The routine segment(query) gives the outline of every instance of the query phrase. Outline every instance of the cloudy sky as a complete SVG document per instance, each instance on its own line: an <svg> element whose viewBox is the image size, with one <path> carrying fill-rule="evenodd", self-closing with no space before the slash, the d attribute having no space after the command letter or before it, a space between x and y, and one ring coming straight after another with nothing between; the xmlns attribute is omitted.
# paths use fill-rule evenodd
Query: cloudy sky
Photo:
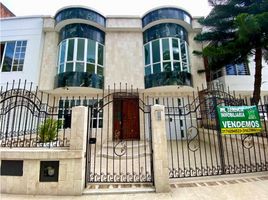
<svg viewBox="0 0 268 200"><path fill-rule="evenodd" d="M166 5L174 5L183 8L189 12L193 16L204 16L208 14L210 10L207 0L1 0L1 2L13 12L16 16L35 15L47 15L54 16L57 10L65 6L74 5L82 5L93 8L98 11L105 16L110 15L135 15L142 16L146 12L151 9L155 7Z"/></svg>

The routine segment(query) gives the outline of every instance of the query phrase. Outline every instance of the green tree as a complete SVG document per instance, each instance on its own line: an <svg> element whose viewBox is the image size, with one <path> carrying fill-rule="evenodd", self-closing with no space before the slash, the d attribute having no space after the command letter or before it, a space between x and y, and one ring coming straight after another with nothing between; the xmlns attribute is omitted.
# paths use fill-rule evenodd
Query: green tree
<svg viewBox="0 0 268 200"><path fill-rule="evenodd" d="M256 57L255 58L255 77L253 97L255 103L258 103L260 98L260 92L262 76L261 77L262 67L262 59L264 50L267 50L267 40L268 16L267 18L268 10L268 0L227 0L223 1L219 0L209 0L210 5L213 6L211 13L205 18L200 19L199 22L205 27L205 31L195 37L196 40L202 42L207 42L208 45L200 52L195 52L195 53L203 56L207 60L205 68L206 73L209 74L211 70L216 70L228 64L246 62L249 55Z"/></svg>

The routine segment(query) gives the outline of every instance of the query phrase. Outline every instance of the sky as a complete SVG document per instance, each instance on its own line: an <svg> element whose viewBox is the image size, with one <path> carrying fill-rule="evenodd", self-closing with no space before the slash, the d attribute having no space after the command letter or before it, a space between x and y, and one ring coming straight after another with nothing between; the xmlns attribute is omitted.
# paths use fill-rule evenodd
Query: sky
<svg viewBox="0 0 268 200"><path fill-rule="evenodd" d="M208 0L1 0L2 3L17 16L38 15L47 15L54 16L57 11L61 8L65 6L76 5L81 5L89 7L94 9L98 11L105 16L110 15L134 15L141 16L145 14L149 10L153 8L165 5L172 5L183 8L187 11L193 16L206 16L209 12L211 8L208 5Z"/></svg>

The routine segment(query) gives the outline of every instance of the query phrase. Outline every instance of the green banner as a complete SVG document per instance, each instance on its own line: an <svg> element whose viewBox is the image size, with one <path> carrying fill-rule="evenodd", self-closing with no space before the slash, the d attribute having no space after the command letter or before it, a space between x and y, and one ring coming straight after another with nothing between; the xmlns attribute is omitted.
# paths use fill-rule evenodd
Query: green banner
<svg viewBox="0 0 268 200"><path fill-rule="evenodd" d="M257 133L261 132L262 128L260 120L260 118L258 110L256 106L217 106L217 112L218 114L221 131L222 134L250 134Z"/></svg>

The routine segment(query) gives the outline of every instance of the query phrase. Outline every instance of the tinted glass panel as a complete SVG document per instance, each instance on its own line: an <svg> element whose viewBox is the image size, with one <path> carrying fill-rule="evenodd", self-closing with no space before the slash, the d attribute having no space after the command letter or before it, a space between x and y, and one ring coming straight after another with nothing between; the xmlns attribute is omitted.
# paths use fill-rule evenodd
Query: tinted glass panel
<svg viewBox="0 0 268 200"><path fill-rule="evenodd" d="M177 24L169 23L164 23L153 26L145 31L144 30L143 36L144 44L145 44L150 41L154 40L158 38L170 37L174 37L179 38L185 41L188 41L188 34L186 30L181 26Z"/></svg>
<svg viewBox="0 0 268 200"><path fill-rule="evenodd" d="M73 71L73 63L66 63L66 72Z"/></svg>
<svg viewBox="0 0 268 200"><path fill-rule="evenodd" d="M61 46L60 59L60 63L63 63L65 59L66 45L66 41L63 41L62 45Z"/></svg>
<svg viewBox="0 0 268 200"><path fill-rule="evenodd" d="M181 71L181 69L180 62L174 62L173 65L174 71L179 71L177 72Z"/></svg>
<svg viewBox="0 0 268 200"><path fill-rule="evenodd" d="M98 63L99 65L103 65L103 46L99 44L98 47Z"/></svg>
<svg viewBox="0 0 268 200"><path fill-rule="evenodd" d="M146 66L145 69L145 75L147 75L151 74L151 66L149 65L150 66Z"/></svg>
<svg viewBox="0 0 268 200"><path fill-rule="evenodd" d="M172 47L173 51L173 59L176 60L180 60L179 54L180 50L179 52L178 40L176 39L172 39L172 43L173 49Z"/></svg>
<svg viewBox="0 0 268 200"><path fill-rule="evenodd" d="M95 73L95 65L91 64L87 64L87 72L91 73Z"/></svg>
<svg viewBox="0 0 268 200"><path fill-rule="evenodd" d="M6 47L5 55L3 63L2 72L7 72L11 71L12 63L14 52L15 46L15 42L7 42Z"/></svg>
<svg viewBox="0 0 268 200"><path fill-rule="evenodd" d="M76 62L76 70L74 71L83 72L84 72L84 63Z"/></svg>
<svg viewBox="0 0 268 200"><path fill-rule="evenodd" d="M82 38L86 38L102 43L100 44L104 44L105 40L105 33L99 29L96 28L92 26L85 24L81 24L78 23L74 24L70 24L63 27L60 31L60 41L65 40L63 39L78 37Z"/></svg>
<svg viewBox="0 0 268 200"><path fill-rule="evenodd" d="M67 61L69 61L73 60L74 48L74 39L71 39L70 41L69 39L68 46Z"/></svg>
<svg viewBox="0 0 268 200"><path fill-rule="evenodd" d="M151 64L150 63L150 45L148 44L144 46L146 47L144 49L145 57L145 65Z"/></svg>
<svg viewBox="0 0 268 200"><path fill-rule="evenodd" d="M154 41L152 43L152 47L153 59L153 63L161 61L160 60L160 51L159 40Z"/></svg>
<svg viewBox="0 0 268 200"><path fill-rule="evenodd" d="M0 65L2 62L4 49L5 47L5 43L0 43Z"/></svg>
<svg viewBox="0 0 268 200"><path fill-rule="evenodd" d="M103 67L97 66L97 74L103 76Z"/></svg>
<svg viewBox="0 0 268 200"><path fill-rule="evenodd" d="M82 61L84 60L84 49L85 43L84 45L85 41L84 39L78 39L77 52L77 60Z"/></svg>
<svg viewBox="0 0 268 200"><path fill-rule="evenodd" d="M166 71L171 71L171 63L169 62L164 62L163 65L163 70Z"/></svg>
<svg viewBox="0 0 268 200"><path fill-rule="evenodd" d="M95 58L96 46L96 42L92 40L88 40L87 53L87 62L95 63Z"/></svg>
<svg viewBox="0 0 268 200"><path fill-rule="evenodd" d="M169 45L169 40L167 39L163 39L162 42L162 48L163 56L163 60L170 60L170 56Z"/></svg>
<svg viewBox="0 0 268 200"><path fill-rule="evenodd" d="M88 9L82 8L68 8L61 11L57 14L55 18L57 23L63 20L69 19L76 18L84 19L93 21L103 26L105 26L105 21L106 21L104 17L98 13L94 11Z"/></svg>
<svg viewBox="0 0 268 200"><path fill-rule="evenodd" d="M63 73L64 71L64 64L61 64L60 66L59 73Z"/></svg>
<svg viewBox="0 0 268 200"><path fill-rule="evenodd" d="M154 64L153 67L153 73L157 73L161 72L161 66L159 62L158 64Z"/></svg>
<svg viewBox="0 0 268 200"><path fill-rule="evenodd" d="M191 18L190 14L189 14L183 10L176 8L160 8L162 9L155 10L151 12L144 16L142 20L143 26L144 27L148 24L154 21L156 21L162 19L179 19L184 21L190 24L191 24Z"/></svg>

